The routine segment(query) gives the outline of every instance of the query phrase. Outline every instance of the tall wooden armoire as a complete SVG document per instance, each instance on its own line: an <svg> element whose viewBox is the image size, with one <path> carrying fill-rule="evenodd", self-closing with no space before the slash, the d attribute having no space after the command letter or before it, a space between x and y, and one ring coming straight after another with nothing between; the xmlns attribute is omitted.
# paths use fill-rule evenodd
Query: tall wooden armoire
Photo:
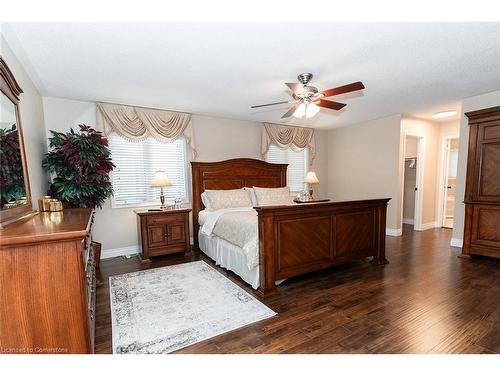
<svg viewBox="0 0 500 375"><path fill-rule="evenodd" d="M485 255L500 258L500 106L486 109L465 113L469 120L469 141L465 198L465 217L464 238L462 256L479 255Z"/></svg>

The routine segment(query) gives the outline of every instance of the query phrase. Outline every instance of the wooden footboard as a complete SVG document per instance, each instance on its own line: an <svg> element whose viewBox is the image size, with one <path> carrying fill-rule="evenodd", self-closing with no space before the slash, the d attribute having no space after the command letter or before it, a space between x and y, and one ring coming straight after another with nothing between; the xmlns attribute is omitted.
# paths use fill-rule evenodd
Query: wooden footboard
<svg viewBox="0 0 500 375"><path fill-rule="evenodd" d="M376 265L388 263L385 254L385 242L386 210L389 199L376 199L372 200L304 204L289 206L268 206L256 207L258 214L260 262L260 286L258 292L263 298L276 293L275 281L303 274L335 265L373 257L372 263Z"/></svg>

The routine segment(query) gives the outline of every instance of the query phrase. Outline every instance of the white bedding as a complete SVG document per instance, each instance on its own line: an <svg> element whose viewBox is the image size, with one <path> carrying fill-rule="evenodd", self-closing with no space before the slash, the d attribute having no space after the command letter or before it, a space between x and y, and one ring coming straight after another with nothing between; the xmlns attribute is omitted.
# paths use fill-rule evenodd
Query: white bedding
<svg viewBox="0 0 500 375"><path fill-rule="evenodd" d="M259 265L258 240L258 221L256 211L250 207L243 207L239 208L230 208L213 211L201 211L199 217L199 222L201 226L201 233L209 237L215 235L241 248L246 256L246 263L248 270L252 270Z"/></svg>
<svg viewBox="0 0 500 375"><path fill-rule="evenodd" d="M199 223L200 228L202 228L206 220L210 215L210 211L206 210L201 210L199 213L198 223Z"/></svg>

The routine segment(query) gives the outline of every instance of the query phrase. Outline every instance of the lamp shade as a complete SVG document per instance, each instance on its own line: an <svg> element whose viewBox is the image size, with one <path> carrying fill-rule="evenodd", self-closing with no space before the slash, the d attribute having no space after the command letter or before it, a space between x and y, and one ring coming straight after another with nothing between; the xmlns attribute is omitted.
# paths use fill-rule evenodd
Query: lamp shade
<svg viewBox="0 0 500 375"><path fill-rule="evenodd" d="M151 184L152 187L167 187L172 186L172 182L168 179L166 174L164 170L160 170L156 172L155 173L154 178Z"/></svg>
<svg viewBox="0 0 500 375"><path fill-rule="evenodd" d="M319 184L319 181L315 173L316 172L311 171L309 172L308 172L304 180L305 183L312 184Z"/></svg>

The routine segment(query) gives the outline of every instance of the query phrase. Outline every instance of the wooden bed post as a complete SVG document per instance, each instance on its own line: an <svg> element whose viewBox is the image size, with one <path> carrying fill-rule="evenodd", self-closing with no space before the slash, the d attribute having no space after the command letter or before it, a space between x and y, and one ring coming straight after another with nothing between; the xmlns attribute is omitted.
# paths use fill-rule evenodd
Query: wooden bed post
<svg viewBox="0 0 500 375"><path fill-rule="evenodd" d="M261 211L258 211L259 250L260 278L260 284L257 292L260 297L265 298L277 294L277 290L275 284L275 252L274 229L274 215L263 215Z"/></svg>
<svg viewBox="0 0 500 375"><path fill-rule="evenodd" d="M371 265L382 265L390 263L386 258L385 253L385 248L386 226L386 218L387 202L384 207L378 209L379 220L378 221L378 241L379 243L377 247L377 253L371 261Z"/></svg>
<svg viewBox="0 0 500 375"><path fill-rule="evenodd" d="M200 172L200 167L199 163L191 162L192 176L192 192L193 196L192 205L193 241L193 247L195 251L199 251L199 240L198 236L199 230L198 213L203 209L203 205L201 199L202 188L202 184Z"/></svg>

